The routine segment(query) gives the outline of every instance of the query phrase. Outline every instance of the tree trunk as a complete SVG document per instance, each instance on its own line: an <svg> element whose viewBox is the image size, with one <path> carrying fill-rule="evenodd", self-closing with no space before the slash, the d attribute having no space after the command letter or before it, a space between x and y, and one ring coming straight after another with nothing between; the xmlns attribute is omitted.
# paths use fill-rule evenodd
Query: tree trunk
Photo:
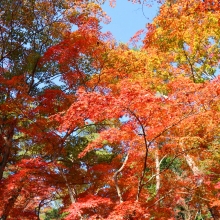
<svg viewBox="0 0 220 220"><path fill-rule="evenodd" d="M62 170L60 168L61 174L62 176L65 181L65 183L67 187L71 202L73 205L76 201L76 193L74 193L68 182L66 177Z"/></svg>
<svg viewBox="0 0 220 220"><path fill-rule="evenodd" d="M200 170L197 166L192 158L187 154L185 154L184 157L185 158L188 165L192 171L195 177L197 177L196 182L197 186L200 186L202 184L203 180L202 172Z"/></svg>
<svg viewBox="0 0 220 220"><path fill-rule="evenodd" d="M156 193L158 196L158 192L160 188L160 165L159 154L159 150L160 149L156 148L155 153L155 158L156 172Z"/></svg>
<svg viewBox="0 0 220 220"><path fill-rule="evenodd" d="M12 137L13 135L8 136L10 137L4 137L4 140L5 142L2 148L1 154L0 169L0 181L3 177L3 174L8 161L9 155L10 157L10 152L12 145Z"/></svg>
<svg viewBox="0 0 220 220"><path fill-rule="evenodd" d="M196 181L197 186L200 186L203 182L203 178L202 174L203 174L201 171L196 165L193 159L187 154L184 155L184 156L186 160L187 163L192 171L194 175L194 176L198 177ZM210 206L208 203L207 205L209 208L209 210L214 220L220 220L220 211L218 207L210 207Z"/></svg>
<svg viewBox="0 0 220 220"><path fill-rule="evenodd" d="M118 178L117 178L119 173L123 170L127 162L129 156L129 152L126 156L124 161L121 167L114 173L113 177L115 184L115 185L119 199L119 202L122 203L123 201L122 194L120 189L118 185Z"/></svg>

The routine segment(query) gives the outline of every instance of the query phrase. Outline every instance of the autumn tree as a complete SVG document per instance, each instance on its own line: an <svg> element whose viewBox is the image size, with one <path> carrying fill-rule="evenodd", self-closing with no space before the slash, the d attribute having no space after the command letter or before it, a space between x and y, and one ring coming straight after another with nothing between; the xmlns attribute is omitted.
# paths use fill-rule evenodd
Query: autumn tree
<svg viewBox="0 0 220 220"><path fill-rule="evenodd" d="M50 212L65 219L198 219L205 218L219 219L219 152L220 115L219 110L220 85L218 73L219 69L219 2L214 0L203 1L197 0L177 1L165 1L152 24L148 24L142 48L133 50L127 44L117 44L110 34L101 32L100 21L107 18L101 7L103 1L14 1L12 5L5 0L1 23L1 41L3 46L1 50L1 131L1 159L0 164L2 202L0 211L2 219L14 219L18 216L23 219L40 219L49 216ZM62 204L59 210L53 211L53 201L58 201ZM131 40L139 39L140 30Z"/></svg>
<svg viewBox="0 0 220 220"><path fill-rule="evenodd" d="M1 1L0 40L1 44L0 55L0 142L0 167L1 193L3 196L0 209L0 214L2 219L13 218L12 213L20 215L27 205L32 210L24 213L27 219L32 217L39 218L40 209L43 204L55 196L50 194L53 194L60 189L55 187L60 184L67 186L67 182L58 165L54 165L51 171L47 166L51 166L51 163L56 163L58 155L62 160L66 144L65 142L68 137L70 143L67 148L71 145L85 142L74 138L70 138L68 133L64 136L57 131L57 123L48 120L50 116L68 108L73 101L76 88L88 78L90 73L83 65L87 62L92 62L87 57L86 50L91 47L91 43L96 44L103 41L98 37L98 19L107 20L99 5L92 1L22 1ZM77 29L75 36L76 51L74 52L79 55L75 62L78 74L74 85L60 84L59 79L65 80L66 72L59 69L59 63L45 62L42 57L47 50L52 46L67 39L72 29ZM34 163L35 159L44 162L44 166L33 165L32 170L30 165L27 172L22 171L22 164ZM31 182L34 182L35 178L40 180L41 177L45 178L45 182L40 189L31 187ZM89 35L91 41L87 42L87 45L83 45L86 41L84 34L87 28L90 29L94 28L94 34ZM49 180L53 171L60 170L56 175L61 182L52 184ZM38 178L37 174L42 169L48 170L48 178L44 175ZM29 200L24 193L31 190ZM50 193L42 195L47 187ZM55 185L54 192L50 191ZM21 201L25 201L23 207ZM35 200L36 197L36 202L30 200Z"/></svg>
<svg viewBox="0 0 220 220"><path fill-rule="evenodd" d="M103 127L96 139L92 141L78 157L82 158L90 152L98 152L103 149L108 149L109 152L120 151L119 160L113 159L107 173L100 163L101 172L105 173L104 178L96 196L87 189L87 195L92 195L84 200L84 194L80 195L78 202L66 210L71 213L67 219L87 217L94 218L98 215L108 219L123 218L129 219L134 218L146 219L150 216L156 219L166 219L176 217L186 219L198 218L204 215L217 219L219 218L217 185L218 181L217 173L210 167L204 167L207 157L213 162L215 167L219 167L215 154L215 148L219 143L219 107L219 77L216 77L219 63L219 33L218 25L219 19L218 2L184 1L177 1L170 4L165 4L161 7L160 12L152 24L148 25L148 31L144 41L144 47L139 51L134 51L123 45L119 45L109 52L101 72L93 76L89 82L89 86L95 83L94 91L79 88L76 99L67 112L54 116L61 124L61 132L78 126L85 127L111 121L108 126ZM107 202L109 215L107 216L107 210L103 213L102 204ZM106 193L104 198L112 198L111 204L108 200L103 200L101 189Z"/></svg>

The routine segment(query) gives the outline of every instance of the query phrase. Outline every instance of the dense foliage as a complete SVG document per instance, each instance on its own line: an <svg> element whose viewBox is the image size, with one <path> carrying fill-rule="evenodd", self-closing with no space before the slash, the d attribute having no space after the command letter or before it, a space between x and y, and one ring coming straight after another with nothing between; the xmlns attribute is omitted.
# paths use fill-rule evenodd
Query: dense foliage
<svg viewBox="0 0 220 220"><path fill-rule="evenodd" d="M211 219L220 220L220 135L220 78L219 74L220 46L220 4L218 0L181 0L160 2L160 12L144 31L139 31L132 39L133 44L144 34L143 47L134 49L125 44L118 44L110 33L102 33L100 23L110 21L101 6L106 1L68 0L2 0L0 4L0 142L0 220L27 219L64 219L68 220L81 219L171 219ZM147 4L150 2L132 1L136 3ZM116 1L109 1L113 6Z"/></svg>

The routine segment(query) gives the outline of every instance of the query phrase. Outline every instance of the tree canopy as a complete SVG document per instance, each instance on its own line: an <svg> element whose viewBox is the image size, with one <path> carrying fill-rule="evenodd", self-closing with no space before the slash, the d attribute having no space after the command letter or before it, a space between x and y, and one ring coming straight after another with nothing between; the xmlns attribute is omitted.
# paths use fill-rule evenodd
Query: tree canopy
<svg viewBox="0 0 220 220"><path fill-rule="evenodd" d="M91 0L2 0L0 6L0 188L0 220L25 219L63 219L67 220L90 219L150 219L154 220L169 219L197 220L204 219L220 219L220 98L220 77L219 73L220 47L220 4L218 0L194 0L158 1L160 9L158 14L145 30L137 32L131 39L134 44L144 35L142 46L137 48L127 44L118 43L110 33L102 33L101 22L109 22L109 18L101 8L105 1ZM150 1L131 1L138 4L149 4ZM113 6L117 2L112 0L108 2Z"/></svg>

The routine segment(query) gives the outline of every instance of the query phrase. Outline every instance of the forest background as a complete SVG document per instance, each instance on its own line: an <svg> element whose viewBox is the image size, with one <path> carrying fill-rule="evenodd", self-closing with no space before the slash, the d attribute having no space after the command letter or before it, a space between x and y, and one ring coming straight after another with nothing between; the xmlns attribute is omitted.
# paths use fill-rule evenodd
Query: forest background
<svg viewBox="0 0 220 220"><path fill-rule="evenodd" d="M103 32L101 26L111 20L103 10L109 3L112 7L118 2L99 0L2 0L0 4L0 182L0 219L67 219L190 219L220 219L220 150L220 79L219 75L220 5L218 0L198 0L134 1L146 25L134 35L128 43L118 42L110 32ZM152 21L147 20L144 11L149 3L158 6L158 13Z"/></svg>

